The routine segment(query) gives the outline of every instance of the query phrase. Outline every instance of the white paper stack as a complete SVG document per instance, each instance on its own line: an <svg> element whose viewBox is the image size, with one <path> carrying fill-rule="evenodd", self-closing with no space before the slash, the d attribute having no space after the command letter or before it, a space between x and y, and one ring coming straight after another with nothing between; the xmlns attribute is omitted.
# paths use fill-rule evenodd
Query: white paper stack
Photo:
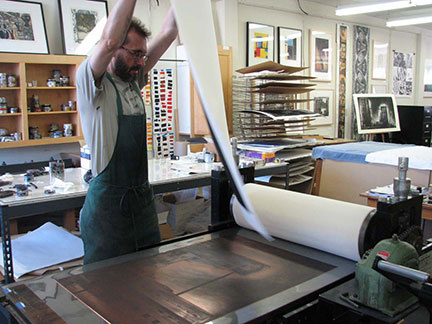
<svg viewBox="0 0 432 324"><path fill-rule="evenodd" d="M48 222L37 229L29 233L11 241L14 276L16 279L27 273L40 269L83 257L84 251L82 240L74 235L50 222ZM3 266L3 255L1 252L1 263Z"/></svg>

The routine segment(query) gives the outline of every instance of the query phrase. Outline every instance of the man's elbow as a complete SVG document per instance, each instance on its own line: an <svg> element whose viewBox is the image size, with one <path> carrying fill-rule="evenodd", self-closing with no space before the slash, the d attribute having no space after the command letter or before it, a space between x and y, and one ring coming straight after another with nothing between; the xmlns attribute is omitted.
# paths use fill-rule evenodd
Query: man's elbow
<svg viewBox="0 0 432 324"><path fill-rule="evenodd" d="M99 46L103 48L106 53L114 53L117 49L121 47L122 43L121 41L109 38L108 39L104 38L102 38L99 43Z"/></svg>

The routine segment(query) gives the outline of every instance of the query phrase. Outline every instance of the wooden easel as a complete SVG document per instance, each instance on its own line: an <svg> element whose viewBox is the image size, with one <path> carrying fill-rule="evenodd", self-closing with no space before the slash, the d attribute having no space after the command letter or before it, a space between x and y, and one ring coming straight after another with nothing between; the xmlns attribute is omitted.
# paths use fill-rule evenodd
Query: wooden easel
<svg viewBox="0 0 432 324"><path fill-rule="evenodd" d="M381 140L384 144L385 140L385 133L375 133L373 134L367 134L366 140L369 141L373 141L373 139L374 135L378 135L380 134L381 136Z"/></svg>

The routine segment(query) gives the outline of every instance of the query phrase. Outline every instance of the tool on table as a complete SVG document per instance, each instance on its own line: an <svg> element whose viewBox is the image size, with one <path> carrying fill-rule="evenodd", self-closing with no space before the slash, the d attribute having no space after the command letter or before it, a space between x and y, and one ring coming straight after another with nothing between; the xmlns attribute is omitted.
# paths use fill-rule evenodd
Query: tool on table
<svg viewBox="0 0 432 324"><path fill-rule="evenodd" d="M24 196L28 196L29 191L28 186L29 185L23 184L17 184L13 187L16 189L17 196L20 197Z"/></svg>
<svg viewBox="0 0 432 324"><path fill-rule="evenodd" d="M0 181L0 187L3 186L10 185L13 183L10 181Z"/></svg>
<svg viewBox="0 0 432 324"><path fill-rule="evenodd" d="M55 181L55 179L58 179L64 181L64 173L65 165L63 161L59 160L60 161L50 162L49 163L49 170L50 180L50 184L53 185Z"/></svg>
<svg viewBox="0 0 432 324"><path fill-rule="evenodd" d="M14 193L15 195L15 191L11 190L1 190L0 193L0 198L4 198L8 197L13 196Z"/></svg>

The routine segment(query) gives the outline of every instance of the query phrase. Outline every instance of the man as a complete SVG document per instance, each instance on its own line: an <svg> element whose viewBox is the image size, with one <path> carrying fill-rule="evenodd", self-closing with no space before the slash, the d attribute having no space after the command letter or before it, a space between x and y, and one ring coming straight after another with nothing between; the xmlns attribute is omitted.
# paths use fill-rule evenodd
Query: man
<svg viewBox="0 0 432 324"><path fill-rule="evenodd" d="M93 54L81 64L76 75L78 105L85 139L91 150L92 162L92 172L95 177L91 182L81 214L80 224L85 252L84 260L85 264L136 251L144 246L157 243L161 240L153 197L153 193L148 181L146 139L146 120L144 104L139 91L146 84L147 74L175 39L178 33L172 9L168 11L159 34L147 45L147 39L150 34L137 20L132 18L136 0L118 0L110 14L100 40Z"/></svg>

